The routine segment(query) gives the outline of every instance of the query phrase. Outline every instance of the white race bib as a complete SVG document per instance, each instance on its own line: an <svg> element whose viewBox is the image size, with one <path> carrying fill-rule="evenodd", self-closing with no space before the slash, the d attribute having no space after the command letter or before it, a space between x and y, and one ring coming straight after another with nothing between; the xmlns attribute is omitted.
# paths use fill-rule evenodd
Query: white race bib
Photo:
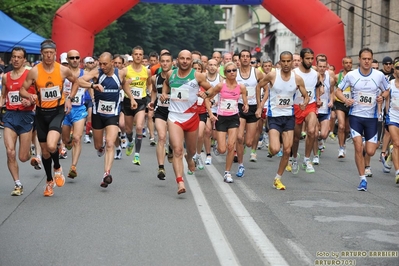
<svg viewBox="0 0 399 266"><path fill-rule="evenodd" d="M238 104L236 100L226 99L222 99L220 102L220 110L222 111L229 112L233 112L237 110L237 108Z"/></svg>
<svg viewBox="0 0 399 266"><path fill-rule="evenodd" d="M160 100L160 96L162 95L158 95L158 106L165 107L169 107L170 103L170 99L169 97L164 101L163 102Z"/></svg>
<svg viewBox="0 0 399 266"><path fill-rule="evenodd" d="M291 97L287 95L277 95L275 104L277 108L283 108L292 107L293 103L291 100L292 97Z"/></svg>
<svg viewBox="0 0 399 266"><path fill-rule="evenodd" d="M189 89L187 88L172 88L171 91L171 100L176 101L188 101L189 97Z"/></svg>
<svg viewBox="0 0 399 266"><path fill-rule="evenodd" d="M248 101L250 99L255 99L256 97L256 88L254 87L246 87L247 91L247 97Z"/></svg>
<svg viewBox="0 0 399 266"><path fill-rule="evenodd" d="M133 87L131 88L131 92L134 98L136 99L140 99L144 98L142 96L143 90L141 88Z"/></svg>
<svg viewBox="0 0 399 266"><path fill-rule="evenodd" d="M357 102L359 105L371 107L375 105L375 102L376 98L375 94L370 93L366 93L360 92L359 91L358 96Z"/></svg>
<svg viewBox="0 0 399 266"><path fill-rule="evenodd" d="M61 93L58 85L53 87L47 88L41 88L40 91L41 95L41 99L43 102L47 102L57 100L61 98Z"/></svg>
<svg viewBox="0 0 399 266"><path fill-rule="evenodd" d="M82 100L85 90L86 89L81 88L80 87L72 100L71 98L72 105L77 106L83 105L82 104Z"/></svg>
<svg viewBox="0 0 399 266"><path fill-rule="evenodd" d="M8 92L8 99L9 105L20 105L21 103L22 98L20 97L19 92L20 91L12 91Z"/></svg>
<svg viewBox="0 0 399 266"><path fill-rule="evenodd" d="M391 108L395 110L399 110L399 97L391 97Z"/></svg>
<svg viewBox="0 0 399 266"><path fill-rule="evenodd" d="M99 100L99 103L97 108L97 112L103 114L109 115L110 114L114 114L115 112L115 102L111 101L107 101Z"/></svg>

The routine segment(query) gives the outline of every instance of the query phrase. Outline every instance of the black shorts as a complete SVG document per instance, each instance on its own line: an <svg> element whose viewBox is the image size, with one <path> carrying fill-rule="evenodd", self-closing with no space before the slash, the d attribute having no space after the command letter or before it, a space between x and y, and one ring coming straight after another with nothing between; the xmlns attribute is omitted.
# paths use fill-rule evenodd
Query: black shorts
<svg viewBox="0 0 399 266"><path fill-rule="evenodd" d="M168 117L168 113L169 113L168 107L157 106L154 112L153 120L155 121L156 118L163 119L161 120L167 121Z"/></svg>
<svg viewBox="0 0 399 266"><path fill-rule="evenodd" d="M335 111L340 110L338 111L343 111L345 114L345 116L348 116L349 112L349 108L347 105L346 107L344 103L338 101L334 101L334 103L333 110Z"/></svg>
<svg viewBox="0 0 399 266"><path fill-rule="evenodd" d="M62 123L64 119L65 114L64 109L64 105L49 109L44 108L36 107L36 111L35 120L36 127L38 140L42 143L47 141L47 135L49 131L53 130L59 132L61 135L62 127Z"/></svg>
<svg viewBox="0 0 399 266"><path fill-rule="evenodd" d="M208 118L208 114L206 113L201 113L203 114L199 114L200 123L201 121L205 123L206 123Z"/></svg>
<svg viewBox="0 0 399 266"><path fill-rule="evenodd" d="M238 114L231 116L220 116L222 115L217 116L218 120L216 121L215 126L217 131L226 132L231 128L238 128L240 124L240 122Z"/></svg>
<svg viewBox="0 0 399 266"><path fill-rule="evenodd" d="M295 116L283 116L279 117L268 117L269 132L272 128L273 129L277 130L280 134L283 132L287 131L294 130L295 126Z"/></svg>
<svg viewBox="0 0 399 266"><path fill-rule="evenodd" d="M119 126L119 116L112 116L110 117L102 116L98 114L93 114L92 117L92 128L98 130L103 129L108 126L112 125Z"/></svg>
<svg viewBox="0 0 399 266"><path fill-rule="evenodd" d="M136 103L137 101L138 106L137 108L132 110L130 107L131 107L131 102L129 98L124 98L123 101L123 105L122 103L123 109L122 107L123 113L127 116L135 116L137 113L146 109L146 98L140 99L135 99Z"/></svg>
<svg viewBox="0 0 399 266"><path fill-rule="evenodd" d="M255 114L257 109L257 105L249 105L249 108L247 113L243 113L242 109L244 105L239 103L238 106L240 119L241 118L246 120L246 123L254 123L258 121L260 119L258 118L257 118Z"/></svg>
<svg viewBox="0 0 399 266"><path fill-rule="evenodd" d="M33 111L25 111L11 110L7 110L3 117L4 127L10 128L12 130L19 136L20 135L31 131L33 127L34 119L35 117Z"/></svg>

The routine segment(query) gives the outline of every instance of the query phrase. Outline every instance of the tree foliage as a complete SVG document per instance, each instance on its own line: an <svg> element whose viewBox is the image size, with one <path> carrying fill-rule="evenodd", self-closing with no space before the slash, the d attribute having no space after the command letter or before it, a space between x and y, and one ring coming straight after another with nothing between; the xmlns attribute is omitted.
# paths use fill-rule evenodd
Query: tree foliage
<svg viewBox="0 0 399 266"><path fill-rule="evenodd" d="M140 3L111 24L96 36L95 41L94 54L99 54L105 51L113 53L131 53L131 49L138 44L143 47L146 54L152 51L158 52L162 49L169 49L175 56L181 49L198 50L204 54L211 55L214 47L218 45L218 38L220 26L214 24L214 20L221 20L222 12L218 6L156 4ZM67 2L66 0L0 0L0 9L15 20L29 29L46 38L51 37L51 25L54 15L58 8Z"/></svg>

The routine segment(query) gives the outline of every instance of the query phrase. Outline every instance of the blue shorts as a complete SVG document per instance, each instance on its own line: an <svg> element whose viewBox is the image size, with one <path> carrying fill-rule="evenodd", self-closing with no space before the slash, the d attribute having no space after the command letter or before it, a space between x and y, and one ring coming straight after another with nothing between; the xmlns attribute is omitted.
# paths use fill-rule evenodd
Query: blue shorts
<svg viewBox="0 0 399 266"><path fill-rule="evenodd" d="M317 117L318 117L318 121L321 122L325 120L330 120L330 114L318 114Z"/></svg>
<svg viewBox="0 0 399 266"><path fill-rule="evenodd" d="M351 136L353 138L358 136L362 136L366 139L365 140L373 143L377 143L378 141L378 119L376 118L366 118L349 115L349 121Z"/></svg>
<svg viewBox="0 0 399 266"><path fill-rule="evenodd" d="M269 132L272 128L273 129L277 130L280 134L283 132L294 130L295 126L295 116L283 116L279 117L268 117Z"/></svg>
<svg viewBox="0 0 399 266"><path fill-rule="evenodd" d="M64 125L68 126L72 126L73 124L74 123L78 121L86 118L88 114L85 105L80 105L82 106L73 106L70 113L69 114L65 116L63 123Z"/></svg>
<svg viewBox="0 0 399 266"><path fill-rule="evenodd" d="M12 130L18 135L20 135L24 133L26 133L32 130L34 121L34 113L31 111L23 111L7 110L4 115L3 117L4 127L10 128Z"/></svg>

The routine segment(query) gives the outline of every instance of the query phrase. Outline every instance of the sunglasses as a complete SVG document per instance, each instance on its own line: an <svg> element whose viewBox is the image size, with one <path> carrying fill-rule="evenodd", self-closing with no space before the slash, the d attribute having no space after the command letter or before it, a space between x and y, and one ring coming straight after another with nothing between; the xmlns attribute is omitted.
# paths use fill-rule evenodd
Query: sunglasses
<svg viewBox="0 0 399 266"><path fill-rule="evenodd" d="M384 63L384 65L392 65L392 63Z"/></svg>
<svg viewBox="0 0 399 266"><path fill-rule="evenodd" d="M399 66L398 66L394 68L396 69L394 70L399 70Z"/></svg>
<svg viewBox="0 0 399 266"><path fill-rule="evenodd" d="M251 64L256 64L258 62L254 61L250 61Z"/></svg>
<svg viewBox="0 0 399 266"><path fill-rule="evenodd" d="M75 60L73 59L80 60L80 56L72 56L67 58L69 58L69 60Z"/></svg>
<svg viewBox="0 0 399 266"><path fill-rule="evenodd" d="M229 69L225 71L227 72L225 73L229 73L234 72L232 73L237 72L237 69Z"/></svg>
<svg viewBox="0 0 399 266"><path fill-rule="evenodd" d="M87 62L87 64L94 64L94 62Z"/></svg>

